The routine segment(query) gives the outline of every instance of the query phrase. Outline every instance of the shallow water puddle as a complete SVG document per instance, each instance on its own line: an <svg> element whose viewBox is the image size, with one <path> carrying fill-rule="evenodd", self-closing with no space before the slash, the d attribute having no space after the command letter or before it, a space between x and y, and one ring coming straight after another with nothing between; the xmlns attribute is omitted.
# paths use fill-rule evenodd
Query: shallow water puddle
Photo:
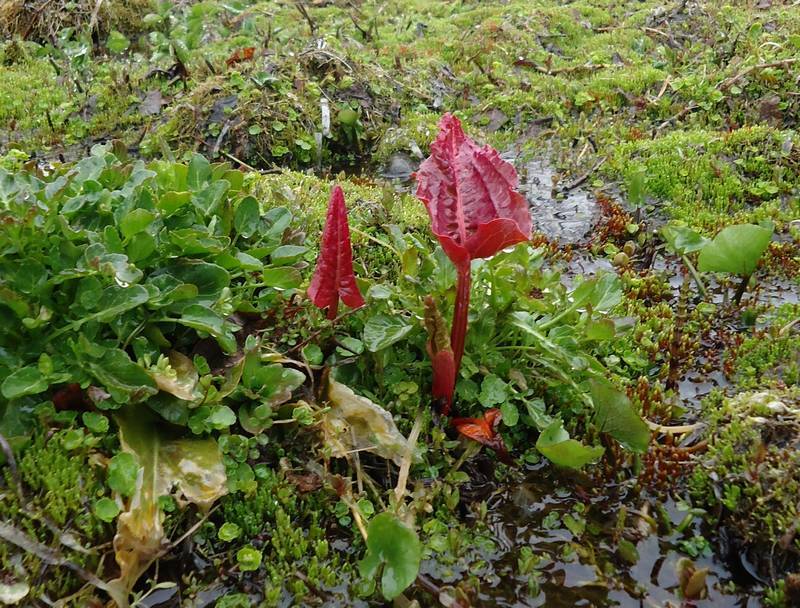
<svg viewBox="0 0 800 608"><path fill-rule="evenodd" d="M709 568L706 580L707 596L704 600L683 601L679 595L679 561L687 555L678 549L681 542L690 543L700 531L691 526L684 532L668 532L664 523L656 524L655 505L662 505L673 530L686 515L672 499L635 494L626 488L604 481L594 482L579 474L560 476L547 466L539 465L528 473L524 481L496 491L487 499L488 511L485 522L496 538L496 548L481 555L485 565L471 572L487 582L481 586L475 605L548 607L601 606L644 607L712 606L741 608L758 605L746 595L726 592L725 585L735 577L718 558L701 556L694 559L695 568ZM457 572L427 562L422 570L443 583L455 582ZM470 509L466 520L477 523L479 515ZM619 539L628 542L626 552L619 548ZM531 569L522 564L536 563ZM736 580L740 584L751 582Z"/></svg>
<svg viewBox="0 0 800 608"><path fill-rule="evenodd" d="M535 229L561 245L575 244L581 242L591 230L599 218L600 213L595 200L591 193L583 189L575 189L568 192L562 197L554 196L553 188L557 175L553 167L544 161L537 159L527 162L519 167L520 182L519 191L525 195L530 205L535 223Z"/></svg>

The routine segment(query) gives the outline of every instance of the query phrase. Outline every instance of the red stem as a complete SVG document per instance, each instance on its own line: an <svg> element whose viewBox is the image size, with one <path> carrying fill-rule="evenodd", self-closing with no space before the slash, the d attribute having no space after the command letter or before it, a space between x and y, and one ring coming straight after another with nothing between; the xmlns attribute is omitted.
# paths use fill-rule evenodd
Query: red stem
<svg viewBox="0 0 800 608"><path fill-rule="evenodd" d="M456 297L453 321L451 332L451 345L454 354L455 372L457 377L464 350L468 319L471 283L470 265L468 263L463 267L458 268L457 292Z"/></svg>
<svg viewBox="0 0 800 608"><path fill-rule="evenodd" d="M327 317L330 321L336 319L338 312L339 299L337 295L336 301L332 305L328 307L327 312Z"/></svg>

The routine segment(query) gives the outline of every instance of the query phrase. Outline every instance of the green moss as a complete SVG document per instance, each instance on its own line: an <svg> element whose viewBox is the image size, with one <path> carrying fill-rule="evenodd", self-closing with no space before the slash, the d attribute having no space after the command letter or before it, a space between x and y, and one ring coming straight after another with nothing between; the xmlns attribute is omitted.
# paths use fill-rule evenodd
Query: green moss
<svg viewBox="0 0 800 608"><path fill-rule="evenodd" d="M353 574L354 569L353 556L332 549L326 525L332 522L322 522L322 513L333 511L329 494L318 491L299 497L296 487L281 474L265 467L258 467L258 487L254 494L244 499L240 496L229 496L222 500L222 512L225 522L235 524L242 529L242 546L251 544L263 553L261 578L266 581L263 600L266 605L275 605L286 590L300 603L309 591L306 581L318 589L332 589L354 579ZM228 554L234 556L237 546Z"/></svg>
<svg viewBox="0 0 800 608"><path fill-rule="evenodd" d="M66 559L94 572L100 564L101 553L92 548L111 538L111 527L97 519L93 514L91 506L95 498L106 492L95 467L89 464L89 449L83 446L67 449L65 440L71 431L58 431L51 434L39 429L18 460L18 473L26 498L22 505L12 490L15 486L10 473L5 469L6 490L0 505L0 517L12 521L19 530L47 546L56 547ZM65 597L81 589L85 582L68 569L47 566L33 553L24 552L12 545L0 543L0 565L8 572L20 569L27 574L27 579L32 585L37 581L31 595L44 594L52 599ZM69 546L74 543L83 547L83 551L74 550ZM47 576L38 576L46 566Z"/></svg>
<svg viewBox="0 0 800 608"><path fill-rule="evenodd" d="M800 318L800 304L786 304L769 315L767 328L756 332L743 340L740 344L729 351L726 356L726 366L731 369L731 374L741 389L752 389L769 384L780 383L790 387L800 385L800 334L793 330L790 324Z"/></svg>
<svg viewBox="0 0 800 608"><path fill-rule="evenodd" d="M690 479L690 492L695 501L718 515L730 535L740 543L748 553L749 560L763 572L775 576L782 572L772 571L779 564L784 573L797 566L797 552L800 547L800 539L789 540L790 546L783 548L775 541L791 529L798 516L797 498L800 490L800 391L791 390L742 393L729 399L717 394L707 399L703 407L708 420L706 435L708 448Z"/></svg>

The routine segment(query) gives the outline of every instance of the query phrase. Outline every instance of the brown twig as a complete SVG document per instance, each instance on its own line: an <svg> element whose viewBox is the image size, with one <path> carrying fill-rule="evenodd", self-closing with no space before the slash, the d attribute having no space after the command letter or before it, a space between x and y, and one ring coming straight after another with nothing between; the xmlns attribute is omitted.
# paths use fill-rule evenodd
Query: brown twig
<svg viewBox="0 0 800 608"><path fill-rule="evenodd" d="M743 70L734 76L727 79L720 84L718 88L722 91L726 91L736 83L753 72L774 67L784 67L800 61L800 57L794 57L781 60L753 65Z"/></svg>

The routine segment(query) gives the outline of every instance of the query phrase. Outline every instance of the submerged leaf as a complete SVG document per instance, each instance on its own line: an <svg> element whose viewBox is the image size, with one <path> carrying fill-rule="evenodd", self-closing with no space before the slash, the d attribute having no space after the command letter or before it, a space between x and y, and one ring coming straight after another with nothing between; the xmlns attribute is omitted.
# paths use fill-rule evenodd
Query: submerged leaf
<svg viewBox="0 0 800 608"><path fill-rule="evenodd" d="M336 381L330 376L328 388L328 397L331 407L325 414L321 425L326 445L331 448L333 457L344 457L354 450L366 450L393 461L400 467L409 448L408 442L398 430L390 413L368 399L355 394L349 387Z"/></svg>
<svg viewBox="0 0 800 608"><path fill-rule="evenodd" d="M536 444L537 450L555 465L577 469L600 458L604 451L602 447L589 447L571 438L560 420L556 420L540 434Z"/></svg>
<svg viewBox="0 0 800 608"><path fill-rule="evenodd" d="M498 153L488 145L481 148L465 135L457 118L445 113L439 124L440 130L436 140L431 146L431 154L421 165L416 175L418 183L417 195L424 203L430 216L432 229L449 258L457 267L464 268L473 259L490 257L507 247L531 239L531 221L529 208L524 197L516 191L517 183L516 171L511 164L501 159Z"/></svg>
<svg viewBox="0 0 800 608"><path fill-rule="evenodd" d="M157 418L141 407L129 406L116 416L122 449L135 457L139 470L134 491L126 511L118 519L117 533L114 539L114 548L121 575L113 583L127 594L141 575L160 554L167 544L163 523L164 516L159 507L158 498L175 492L180 502L191 502L206 510L227 491L225 468L216 442L212 439L182 439L173 437Z"/></svg>
<svg viewBox="0 0 800 608"><path fill-rule="evenodd" d="M333 190L330 197L325 225L322 237L320 256L307 293L316 307L328 309L328 319L336 318L339 299L352 308L358 308L364 305L364 300L357 285L352 264L352 253L346 207L342 190L337 184Z"/></svg>

